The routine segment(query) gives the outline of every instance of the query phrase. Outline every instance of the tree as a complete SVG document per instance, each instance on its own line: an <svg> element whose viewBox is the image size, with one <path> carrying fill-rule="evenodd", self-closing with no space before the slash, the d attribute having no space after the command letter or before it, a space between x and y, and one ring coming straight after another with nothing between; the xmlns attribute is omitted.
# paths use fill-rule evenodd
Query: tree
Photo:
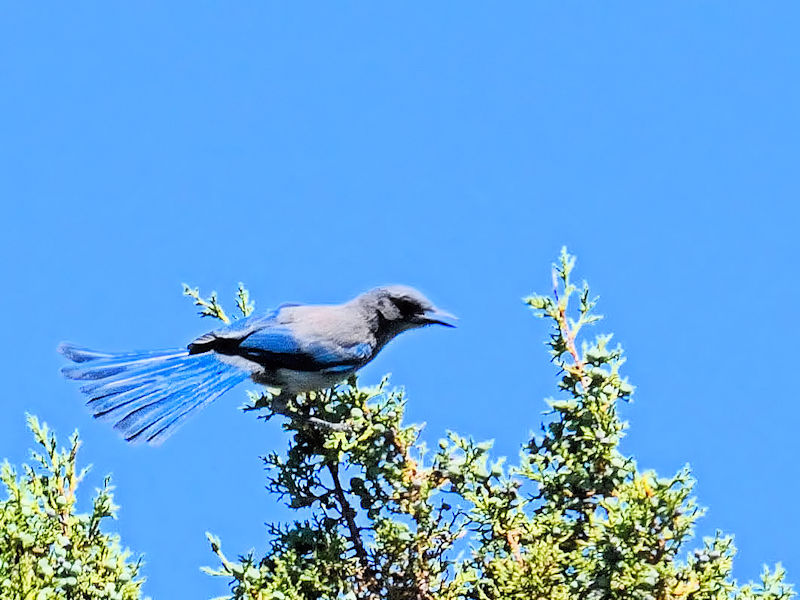
<svg viewBox="0 0 800 600"><path fill-rule="evenodd" d="M101 531L105 521L115 516L116 509L108 477L92 499L92 511L88 514L75 513L76 490L89 468L78 470L76 459L80 443L76 432L70 439L70 449L59 450L55 435L34 417L28 417L28 425L40 450L32 452L33 466L23 465L21 476L5 461L0 470L0 477L8 495L0 503L0 598L14 600L138 600L143 580L138 577L141 564L139 560L130 560L130 553L120 547L118 536Z"/></svg>
<svg viewBox="0 0 800 600"><path fill-rule="evenodd" d="M247 409L267 420L280 417L291 439L285 452L264 455L269 491L298 512L295 522L270 525L271 544L263 558L250 552L231 561L223 552L219 538L208 536L220 564L206 572L229 580L232 600L608 600L787 600L794 594L780 566L764 570L760 583L737 586L731 575L734 546L731 538L718 533L691 552L687 543L702 511L691 496L693 483L688 467L667 478L639 469L633 459L622 454L618 446L627 426L618 416L617 404L629 400L634 390L622 374L623 350L602 334L589 343L579 335L599 319L588 285L577 287L570 281L575 259L563 251L553 270L553 294L531 296L525 300L536 316L550 321L549 351L559 374L559 397L548 401L550 410L541 431L523 444L519 463L512 466L491 456L491 445L450 432L433 451L425 447L420 426L403 424L405 397L385 380L375 387L359 387L355 378L332 390L308 393L287 406L273 407L270 394L252 394ZM35 467L24 466L21 477L6 463L1 474L9 496L0 502L0 599L137 600L140 596L140 561L131 561L116 536L101 532L101 524L115 512L108 480L96 494L90 515L75 514L75 490L86 471L76 470L78 438L73 434L70 450L58 450L55 437L32 416L28 423L42 451L33 453ZM207 300L188 286L185 290L204 314L230 322L214 294ZM242 285L236 297L240 315L248 316L254 307ZM342 424L335 428L314 426L311 418Z"/></svg>
<svg viewBox="0 0 800 600"><path fill-rule="evenodd" d="M578 336L599 318L588 286L576 287L570 277L576 260L564 250L553 270L553 294L531 296L525 300L536 316L548 320L552 327L548 343L551 357L560 374L558 399L549 400L550 414L540 433L523 444L520 463L510 467L490 456L491 444L451 433L431 452L422 440L420 426L403 424L405 397L385 380L375 387L359 387L355 378L334 390L305 394L280 412L291 441L286 452L265 455L269 491L298 512L296 522L270 525L271 546L260 559L251 552L232 561L222 552L220 539L208 536L221 565L207 572L230 579L232 599L530 600L603 599L659 600L788 599L794 594L780 566L763 572L760 583L738 587L730 575L735 551L731 538L718 533L690 553L686 544L702 511L691 496L693 483L688 467L665 479L638 468L634 460L620 453L619 444L627 425L619 417L616 404L629 400L634 389L621 374L623 350L610 345L611 336L599 336L591 343ZM204 302L196 290L187 289L205 314L227 319L214 296ZM271 396L252 394L248 410L259 410L266 421L277 415L270 407ZM345 424L341 431L307 425L309 416ZM244 316L253 308L240 286L238 305Z"/></svg>

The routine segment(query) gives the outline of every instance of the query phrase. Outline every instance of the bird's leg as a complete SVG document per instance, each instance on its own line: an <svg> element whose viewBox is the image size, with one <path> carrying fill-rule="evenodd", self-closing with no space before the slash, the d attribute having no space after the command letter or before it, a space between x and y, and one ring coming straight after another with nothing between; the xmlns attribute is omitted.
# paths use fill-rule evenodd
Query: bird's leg
<svg viewBox="0 0 800 600"><path fill-rule="evenodd" d="M352 429L351 425L344 423L336 423L328 421L312 416L305 416L291 411L289 407L289 402L297 397L295 395L285 391L281 391L281 393L271 398L270 405L270 409L276 414L282 415L294 420L298 420L309 424L313 426L334 431L344 432Z"/></svg>

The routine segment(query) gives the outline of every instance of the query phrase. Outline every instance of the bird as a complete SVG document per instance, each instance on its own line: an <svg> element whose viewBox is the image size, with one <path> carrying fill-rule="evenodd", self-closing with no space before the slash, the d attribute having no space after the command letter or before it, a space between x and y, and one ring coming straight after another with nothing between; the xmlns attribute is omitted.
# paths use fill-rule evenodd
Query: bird
<svg viewBox="0 0 800 600"><path fill-rule="evenodd" d="M372 289L342 304L334 305L283 304L263 314L246 317L197 337L184 348L136 352L100 352L62 342L57 351L74 363L60 369L65 378L87 382L79 389L89 397L87 404L95 417L111 422L127 442L160 445L190 417L238 384L248 379L281 392L274 397L274 406L283 406L298 394L330 388L343 381L372 360L388 342L402 332L430 325L455 327L453 315L439 309L418 290L404 285L391 285ZM325 421L315 419L317 425L325 425Z"/></svg>

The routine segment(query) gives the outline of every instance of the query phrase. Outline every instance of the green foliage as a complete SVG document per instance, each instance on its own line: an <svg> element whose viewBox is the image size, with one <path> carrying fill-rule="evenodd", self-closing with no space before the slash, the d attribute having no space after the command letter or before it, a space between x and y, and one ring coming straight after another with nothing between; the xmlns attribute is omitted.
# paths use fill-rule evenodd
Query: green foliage
<svg viewBox="0 0 800 600"><path fill-rule="evenodd" d="M139 599L142 580L138 578L140 561L129 561L130 553L120 547L118 536L102 532L101 527L108 518L114 518L117 507L113 503L112 489L108 477L93 497L91 514L75 514L76 488L89 469L77 470L76 456L80 444L76 433L71 436L69 450L58 450L55 436L34 417L28 417L28 425L39 447L32 455L34 466L23 465L21 476L6 462L1 466L0 477L8 495L0 503L0 598L13 600L130 600Z"/></svg>
<svg viewBox="0 0 800 600"><path fill-rule="evenodd" d="M219 302L216 291L211 293L208 299L202 298L198 288L193 288L183 283L183 294L192 299L194 305L200 308L199 315L203 317L212 317L220 320L227 324L230 324L230 319ZM236 304L241 316L246 317L250 315L254 311L255 305L250 298L249 292L242 283L239 283L236 296Z"/></svg>
<svg viewBox="0 0 800 600"><path fill-rule="evenodd" d="M718 534L691 553L686 546L701 512L691 495L693 483L688 466L669 478L639 470L634 460L620 453L619 445L627 425L619 418L617 403L629 400L634 389L620 372L624 361L622 348L610 346L611 335L588 341L578 336L583 328L599 320L588 286L572 284L573 258L564 251L553 269L553 294L531 296L525 300L536 316L550 321L549 351L560 374L558 399L549 400L549 414L539 433L522 445L519 464L508 468L490 456L491 445L450 433L431 452L421 439L421 426L403 424L405 396L386 381L375 387L359 388L354 378L334 390L306 394L285 406L273 407L271 395L252 395L248 410L261 410L266 420L279 414L290 437L288 450L262 457L268 474L268 490L298 512L297 521L270 527L271 547L261 559L252 552L233 562L223 554L218 538L208 537L221 565L207 572L230 579L232 599L530 600L603 599L660 600L786 600L793 595L780 567L763 573L761 583L738 587L731 575L734 548L731 538ZM320 427L314 423L335 422L340 427Z"/></svg>

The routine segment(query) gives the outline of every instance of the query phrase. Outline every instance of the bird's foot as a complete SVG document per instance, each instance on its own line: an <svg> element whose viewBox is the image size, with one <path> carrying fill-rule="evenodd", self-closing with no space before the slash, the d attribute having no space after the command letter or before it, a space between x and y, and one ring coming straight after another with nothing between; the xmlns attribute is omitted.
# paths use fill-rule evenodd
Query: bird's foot
<svg viewBox="0 0 800 600"><path fill-rule="evenodd" d="M298 421L321 429L325 429L338 432L348 432L353 430L352 426L346 423L327 421L318 417L301 415L291 410L290 403L295 397L291 395L282 393L272 397L269 403L269 407L274 414L279 414L287 417L294 421Z"/></svg>
<svg viewBox="0 0 800 600"><path fill-rule="evenodd" d="M342 432L350 432L354 429L350 424L339 422L332 422L321 419L317 417L300 417L301 420L313 426L323 429L327 429L331 431Z"/></svg>

